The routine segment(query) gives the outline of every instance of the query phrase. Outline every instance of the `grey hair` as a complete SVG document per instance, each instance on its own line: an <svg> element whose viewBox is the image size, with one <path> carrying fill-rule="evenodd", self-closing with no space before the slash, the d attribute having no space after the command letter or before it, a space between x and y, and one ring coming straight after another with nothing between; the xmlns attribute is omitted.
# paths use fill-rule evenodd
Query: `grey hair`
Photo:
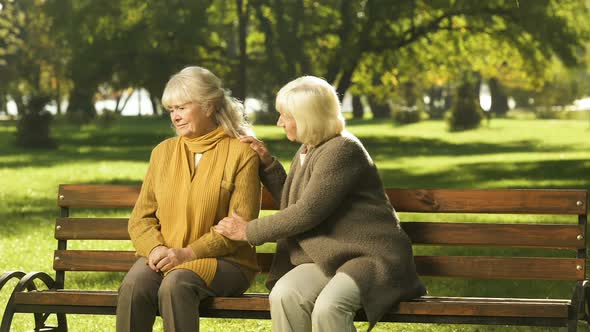
<svg viewBox="0 0 590 332"><path fill-rule="evenodd" d="M344 117L342 115L340 102L334 87L324 80L320 78L312 76L303 76L292 81L283 86L278 93L276 99L276 105L277 111L285 113L292 117L295 121L297 128L297 140L302 143L313 146L315 146L343 132L345 125Z"/></svg>
<svg viewBox="0 0 590 332"><path fill-rule="evenodd" d="M173 106L191 102L198 104L202 111L206 112L211 110L214 114L215 122L222 127L227 135L236 138L244 136L253 135L251 125L246 121L244 107L242 102L235 98L231 97L229 93L223 87L221 80L211 72L204 68L196 66L191 66L183 69L171 77L167 83L162 96L162 104L167 109Z"/></svg>

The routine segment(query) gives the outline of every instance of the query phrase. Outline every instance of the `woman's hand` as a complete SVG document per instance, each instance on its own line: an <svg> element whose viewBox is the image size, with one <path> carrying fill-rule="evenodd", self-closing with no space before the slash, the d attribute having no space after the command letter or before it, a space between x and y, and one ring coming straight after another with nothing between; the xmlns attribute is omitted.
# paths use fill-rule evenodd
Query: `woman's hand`
<svg viewBox="0 0 590 332"><path fill-rule="evenodd" d="M218 224L214 226L214 230L220 234L232 240L239 241L247 241L246 234L247 221L246 221L240 216L232 212L232 216L229 216L221 220Z"/></svg>
<svg viewBox="0 0 590 332"><path fill-rule="evenodd" d="M180 248L168 248L164 246L158 246L151 251L148 260L149 267L153 270L157 272L165 272L171 269L176 266L189 261L195 259L195 255L190 247Z"/></svg>
<svg viewBox="0 0 590 332"><path fill-rule="evenodd" d="M265 168L269 166L273 162L273 158L269 151L263 142L252 136L240 137L240 141L245 143L249 143L251 148L257 153L262 163Z"/></svg>
<svg viewBox="0 0 590 332"><path fill-rule="evenodd" d="M156 266L166 255L168 248L162 245L156 247L151 250L148 256L148 266L153 270L157 272L159 271Z"/></svg>

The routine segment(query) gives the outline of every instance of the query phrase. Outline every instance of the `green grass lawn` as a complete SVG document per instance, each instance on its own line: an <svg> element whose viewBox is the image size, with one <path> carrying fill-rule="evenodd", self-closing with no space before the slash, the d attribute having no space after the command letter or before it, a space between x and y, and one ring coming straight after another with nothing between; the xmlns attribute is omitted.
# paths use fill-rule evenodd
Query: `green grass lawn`
<svg viewBox="0 0 590 332"><path fill-rule="evenodd" d="M388 122L364 121L349 121L348 129L361 138L377 165L387 187L416 188L567 188L590 189L590 132L587 121L494 119L490 125L469 132L449 133L444 122L430 121L398 127ZM58 183L139 183L146 170L151 148L172 133L167 119L145 118L122 118L109 129L88 125L81 128L59 121L54 122L53 133L59 144L58 150L24 150L13 147L16 124L10 121L0 121L0 271L15 270L52 272L52 252L57 247L53 235L54 220L57 215L56 194ZM486 282L470 280L428 280L429 291L436 295L467 295L504 294L508 296L529 296L567 297L572 284L548 282L498 282L491 286ZM556 329L445 325L377 324L375 331L554 331ZM271 126L256 126L255 131L287 166L298 145L286 141L281 129ZM66 279L68 288L117 288L123 274L80 273ZM202 319L202 331L269 331L269 321L241 321ZM68 315L70 331L114 331L114 316ZM449 218L474 221L498 220L534 222L540 218L509 216L477 217L458 215ZM18 314L13 325L14 332L32 329L32 315ZM0 314L4 309L12 284L0 292ZM90 241L72 244L74 248L97 248ZM415 248L420 254L443 248ZM576 222L575 218L561 218L558 222ZM261 277L253 288L263 290ZM130 248L129 243L116 243L122 248ZM413 215L402 215L402 219L417 218ZM588 328L581 324L581 331ZM82 211L82 215L92 212Z"/></svg>

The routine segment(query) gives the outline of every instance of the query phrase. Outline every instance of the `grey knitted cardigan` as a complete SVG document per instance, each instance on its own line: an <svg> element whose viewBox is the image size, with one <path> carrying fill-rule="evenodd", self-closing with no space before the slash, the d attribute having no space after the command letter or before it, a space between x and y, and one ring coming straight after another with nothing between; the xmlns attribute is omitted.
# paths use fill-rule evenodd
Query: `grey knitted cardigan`
<svg viewBox="0 0 590 332"><path fill-rule="evenodd" d="M303 166L298 159L303 150L303 145L294 158L288 175L276 159L262 174L262 182L280 204L280 212L250 221L247 227L247 240L255 246L266 242L277 241L276 254L266 284L270 289L278 279L295 266L305 263L316 263L328 277L340 272L348 274L360 288L363 307L371 328L389 310L401 301L425 295L426 291L416 272L410 240L400 227L398 218L385 193L376 167L360 141L350 133L335 137L308 151Z"/></svg>

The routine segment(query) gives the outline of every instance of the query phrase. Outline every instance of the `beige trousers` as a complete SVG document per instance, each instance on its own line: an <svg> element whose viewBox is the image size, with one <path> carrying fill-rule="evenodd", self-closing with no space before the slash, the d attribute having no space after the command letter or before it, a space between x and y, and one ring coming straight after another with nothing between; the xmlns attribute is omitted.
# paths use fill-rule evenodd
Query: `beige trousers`
<svg viewBox="0 0 590 332"><path fill-rule="evenodd" d="M148 332L152 330L156 315L159 312L163 319L165 332L199 331L199 302L209 296L233 296L242 294L249 286L249 282L236 264L219 259L215 277L209 287L199 276L192 271L183 269L175 270L165 276L150 269L146 264L146 259L142 257L136 261L125 277L119 289L116 323L116 331L121 332Z"/></svg>
<svg viewBox="0 0 590 332"><path fill-rule="evenodd" d="M328 332L332 331L343 332L356 331L353 322L356 311L361 308L360 290L353 279L345 273L338 273L332 277L327 277L316 264L301 264L280 278L273 288L269 296L270 301L273 331L278 332L306 332L310 331L321 332Z"/></svg>

